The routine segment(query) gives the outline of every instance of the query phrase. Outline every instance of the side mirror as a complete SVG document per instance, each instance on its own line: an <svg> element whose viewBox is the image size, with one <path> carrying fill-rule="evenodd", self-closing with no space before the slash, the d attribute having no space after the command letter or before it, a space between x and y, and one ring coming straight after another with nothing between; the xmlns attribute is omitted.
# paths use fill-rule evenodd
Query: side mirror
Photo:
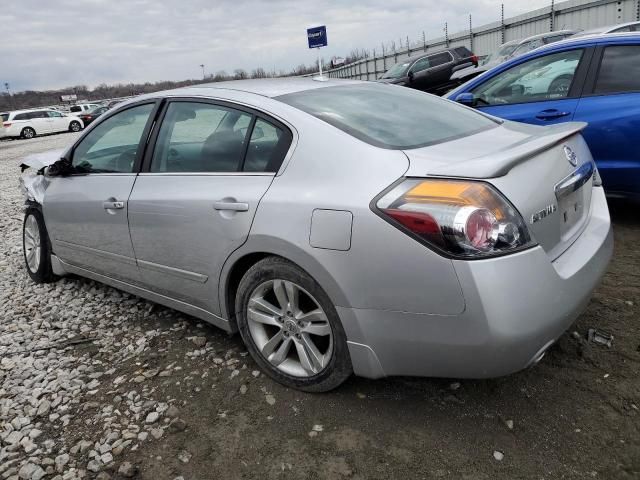
<svg viewBox="0 0 640 480"><path fill-rule="evenodd" d="M407 75L410 82L412 82L414 80L414 76L415 76L414 72L410 71L409 71Z"/></svg>
<svg viewBox="0 0 640 480"><path fill-rule="evenodd" d="M64 176L69 175L74 172L74 168L72 165L70 160L63 157L46 168L46 175L51 176Z"/></svg>
<svg viewBox="0 0 640 480"><path fill-rule="evenodd" d="M464 92L456 96L455 101L459 103L467 106L472 107L475 105L475 97L473 93L468 92Z"/></svg>

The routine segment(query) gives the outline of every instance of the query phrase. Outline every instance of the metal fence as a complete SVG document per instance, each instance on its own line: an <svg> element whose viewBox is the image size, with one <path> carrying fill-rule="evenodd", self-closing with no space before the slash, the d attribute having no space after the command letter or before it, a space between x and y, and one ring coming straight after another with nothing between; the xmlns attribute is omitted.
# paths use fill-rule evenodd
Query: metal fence
<svg viewBox="0 0 640 480"><path fill-rule="evenodd" d="M369 80L377 79L389 68L396 63L404 61L415 55L450 48L462 46L467 47L477 55L482 56L489 54L503 43L541 33L564 29L584 30L601 26L640 20L640 0L571 0L557 3L552 0L549 7L535 10L528 13L506 19L504 17L504 4L499 12L500 20L474 29L471 14L469 18L469 30L449 34L446 22L444 26L445 36L427 40L423 32L421 40L411 42L408 36L404 46L397 47L395 43L388 45L381 44L381 48L365 52L366 58L352 63L328 70L329 77Z"/></svg>

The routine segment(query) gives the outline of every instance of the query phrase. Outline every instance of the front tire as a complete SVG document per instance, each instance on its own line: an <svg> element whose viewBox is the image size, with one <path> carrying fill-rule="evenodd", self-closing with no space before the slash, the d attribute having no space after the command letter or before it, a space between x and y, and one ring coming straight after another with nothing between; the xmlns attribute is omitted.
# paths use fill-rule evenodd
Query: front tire
<svg viewBox="0 0 640 480"><path fill-rule="evenodd" d="M21 138L26 139L30 139L35 137L36 133L34 129L30 127L26 127L22 129L21 134Z"/></svg>
<svg viewBox="0 0 640 480"><path fill-rule="evenodd" d="M69 131L74 132L79 132L82 128L82 127L78 121L72 121L69 126Z"/></svg>
<svg viewBox="0 0 640 480"><path fill-rule="evenodd" d="M26 211L23 226L23 254L27 271L32 280L37 283L49 283L55 281L56 277L53 273L51 263L51 248L43 218L41 212L35 208L30 208Z"/></svg>
<svg viewBox="0 0 640 480"><path fill-rule="evenodd" d="M268 257L258 262L247 271L239 284L235 305L240 335L256 363L272 378L285 386L308 392L326 392L339 386L352 374L352 368L345 333L335 308L328 296L311 276L291 262L278 257Z"/></svg>

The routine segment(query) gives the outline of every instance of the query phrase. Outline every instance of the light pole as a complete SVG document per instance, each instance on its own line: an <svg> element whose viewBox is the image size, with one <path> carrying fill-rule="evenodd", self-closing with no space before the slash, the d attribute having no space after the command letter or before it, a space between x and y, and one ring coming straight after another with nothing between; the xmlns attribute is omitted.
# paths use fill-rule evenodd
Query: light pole
<svg viewBox="0 0 640 480"><path fill-rule="evenodd" d="M12 107L13 107L13 99L11 96L10 90L10 86L8 82L5 82L4 85L6 89L7 93L9 97L9 101Z"/></svg>
<svg viewBox="0 0 640 480"><path fill-rule="evenodd" d="M200 64L200 66L202 69L203 81L205 78L205 72L204 68L205 66L204 64Z"/></svg>

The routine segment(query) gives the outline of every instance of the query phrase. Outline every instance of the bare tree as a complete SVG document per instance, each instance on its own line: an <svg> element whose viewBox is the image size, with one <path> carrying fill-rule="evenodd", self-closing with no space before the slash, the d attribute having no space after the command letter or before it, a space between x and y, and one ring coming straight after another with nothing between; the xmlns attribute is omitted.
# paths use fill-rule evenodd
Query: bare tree
<svg viewBox="0 0 640 480"><path fill-rule="evenodd" d="M247 72L243 69L235 69L234 72L234 79L239 80L246 79L249 77L248 76Z"/></svg>

